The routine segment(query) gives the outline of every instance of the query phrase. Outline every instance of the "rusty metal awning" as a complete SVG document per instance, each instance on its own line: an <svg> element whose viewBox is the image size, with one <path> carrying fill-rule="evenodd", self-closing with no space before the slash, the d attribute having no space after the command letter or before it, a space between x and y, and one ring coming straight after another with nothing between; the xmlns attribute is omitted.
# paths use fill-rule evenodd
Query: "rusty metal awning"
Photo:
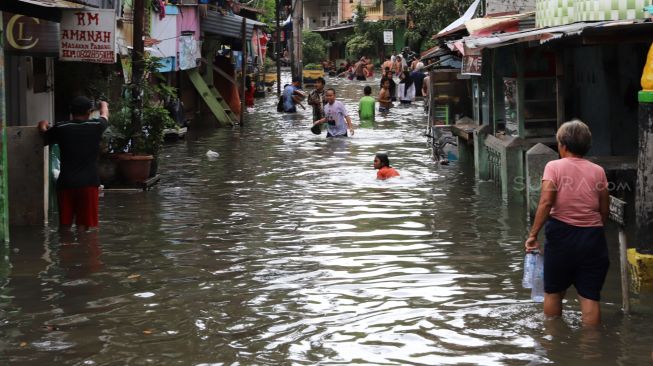
<svg viewBox="0 0 653 366"><path fill-rule="evenodd" d="M582 44L617 43L632 42L649 42L653 37L653 23L640 20L624 20L620 21L606 21L580 22L564 25L533 29L514 32L496 34L487 36L471 36L463 38L463 42L466 49L496 48L519 43L532 42L545 43L564 39L569 40L575 39Z"/></svg>
<svg viewBox="0 0 653 366"><path fill-rule="evenodd" d="M580 35L586 27L599 25L607 22L594 23L584 22L565 25L534 29L523 31L505 33L481 37L475 37L471 36L463 39L466 48L493 48L505 46L512 44L535 41L542 43L568 36Z"/></svg>

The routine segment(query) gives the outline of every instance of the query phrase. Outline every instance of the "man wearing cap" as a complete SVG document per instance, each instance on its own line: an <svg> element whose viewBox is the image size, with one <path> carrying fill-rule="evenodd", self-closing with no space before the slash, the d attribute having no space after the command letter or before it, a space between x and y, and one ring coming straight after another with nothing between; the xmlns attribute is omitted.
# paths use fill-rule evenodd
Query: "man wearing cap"
<svg viewBox="0 0 653 366"><path fill-rule="evenodd" d="M57 190L60 228L71 228L74 218L78 231L98 226L99 187L100 183L97 168L97 158L102 135L108 125L109 110L107 102L101 101L99 107L100 118L90 119L93 106L93 102L85 96L77 96L71 102L70 109L73 120L57 123L50 128L47 121L40 121L38 125L39 131L43 133L47 145L58 144L61 152L61 171L57 181Z"/></svg>
<svg viewBox="0 0 653 366"><path fill-rule="evenodd" d="M300 88L301 78L299 77L293 77L292 84L285 86L283 93L283 106L284 112L289 113L296 113L296 105L300 103L303 99L303 95Z"/></svg>

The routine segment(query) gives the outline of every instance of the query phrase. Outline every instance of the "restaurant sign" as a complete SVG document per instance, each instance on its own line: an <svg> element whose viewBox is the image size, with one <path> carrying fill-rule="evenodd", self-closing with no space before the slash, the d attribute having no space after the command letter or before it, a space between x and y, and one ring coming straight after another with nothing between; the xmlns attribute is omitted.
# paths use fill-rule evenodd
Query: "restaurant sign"
<svg viewBox="0 0 653 366"><path fill-rule="evenodd" d="M73 9L63 11L60 29L60 37L61 41L60 52L60 60L65 61L81 61L85 62L110 64L116 62L115 43L116 25L114 9L99 9L85 10Z"/></svg>
<svg viewBox="0 0 653 366"><path fill-rule="evenodd" d="M4 31L4 50L9 53L33 55L37 54L46 55L56 55L59 51L59 24L28 16L6 12L2 12L2 18Z"/></svg>

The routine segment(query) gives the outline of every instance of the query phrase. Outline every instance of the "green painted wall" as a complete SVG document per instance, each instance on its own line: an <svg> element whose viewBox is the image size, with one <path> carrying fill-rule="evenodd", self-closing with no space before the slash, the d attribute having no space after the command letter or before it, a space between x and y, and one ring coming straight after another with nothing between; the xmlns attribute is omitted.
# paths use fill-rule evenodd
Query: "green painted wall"
<svg viewBox="0 0 653 366"><path fill-rule="evenodd" d="M645 0L625 0L621 1L613 0L536 0L536 27L544 27L562 25L582 21L632 20L644 18L644 7L650 3Z"/></svg>
<svg viewBox="0 0 653 366"><path fill-rule="evenodd" d="M398 53L406 46L405 37L406 29L403 25L393 30L394 45L392 46L387 46L389 51L392 52L393 50Z"/></svg>
<svg viewBox="0 0 653 366"><path fill-rule="evenodd" d="M8 219L8 198L7 159L6 146L7 142L6 131L5 108L5 84L4 71L5 69L3 48L0 44L0 132L1 130L0 143L0 241L8 242L9 238ZM0 21L0 39L3 39L3 33L2 24ZM0 17L3 15L0 11Z"/></svg>

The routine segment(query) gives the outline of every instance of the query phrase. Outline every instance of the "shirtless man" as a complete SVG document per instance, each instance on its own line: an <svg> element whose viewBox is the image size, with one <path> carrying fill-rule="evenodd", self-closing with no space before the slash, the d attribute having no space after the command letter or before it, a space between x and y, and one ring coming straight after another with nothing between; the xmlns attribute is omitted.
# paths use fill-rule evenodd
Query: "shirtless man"
<svg viewBox="0 0 653 366"><path fill-rule="evenodd" d="M354 72L356 80L361 81L365 81L366 79L366 62L364 57L360 57L362 58L355 64L354 68Z"/></svg>
<svg viewBox="0 0 653 366"><path fill-rule="evenodd" d="M374 76L374 64L371 59L367 58L366 59L366 77L369 78Z"/></svg>
<svg viewBox="0 0 653 366"><path fill-rule="evenodd" d="M396 55L396 60L393 66L392 70L395 75L398 75L402 73L403 71L403 67L402 58L400 55Z"/></svg>
<svg viewBox="0 0 653 366"><path fill-rule="evenodd" d="M382 87L379 94L378 98L379 106L379 112L383 114L387 113L392 106L392 103L390 89L390 79L384 78L382 83Z"/></svg>
<svg viewBox="0 0 653 366"><path fill-rule="evenodd" d="M392 70L393 68L393 63L390 58L390 56L386 56L385 59L384 64L383 62L381 70Z"/></svg>

